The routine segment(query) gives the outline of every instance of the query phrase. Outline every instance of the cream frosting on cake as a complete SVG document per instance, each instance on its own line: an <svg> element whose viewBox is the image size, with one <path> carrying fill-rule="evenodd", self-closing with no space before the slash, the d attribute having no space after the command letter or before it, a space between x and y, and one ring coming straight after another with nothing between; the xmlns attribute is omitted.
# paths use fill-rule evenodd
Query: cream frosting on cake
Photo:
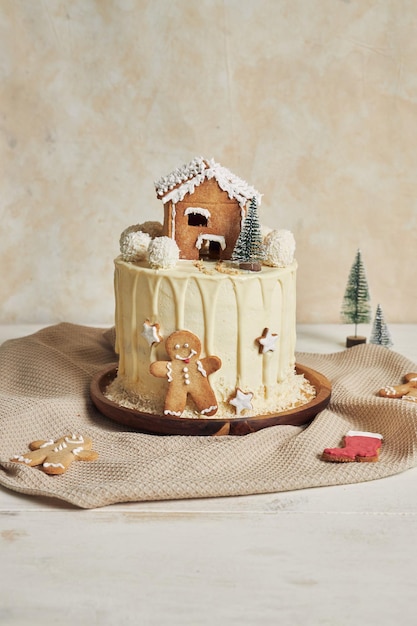
<svg viewBox="0 0 417 626"><path fill-rule="evenodd" d="M120 404L148 414L196 417L231 418L273 414L302 405L314 396L314 390L306 380L295 372L296 314L296 277L297 263L294 258L295 242L290 231L268 231L268 256L261 244L261 231L257 222L257 204L261 194L214 161L194 160L156 183L157 194L163 200L165 209L164 225L155 237L149 236L148 255L144 254L145 237L135 236L137 232L150 231L144 226L129 227L121 238L121 255L115 260L116 348L119 358L117 377L107 390L107 397ZM260 271L242 270L248 263L237 263L249 248L255 250ZM184 344L172 345L176 336L185 337ZM251 232L240 237L246 222ZM202 252L203 242L209 242L210 248ZM252 257L244 260L254 266ZM232 229L229 223L232 216L234 221ZM203 405L206 394L208 406Z"/></svg>

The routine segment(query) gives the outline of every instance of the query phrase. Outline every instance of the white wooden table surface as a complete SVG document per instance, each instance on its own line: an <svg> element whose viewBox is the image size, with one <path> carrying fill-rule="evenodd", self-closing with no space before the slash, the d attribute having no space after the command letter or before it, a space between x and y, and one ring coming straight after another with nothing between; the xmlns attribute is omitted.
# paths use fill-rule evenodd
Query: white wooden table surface
<svg viewBox="0 0 417 626"><path fill-rule="evenodd" d="M0 625L60 626L177 625L245 625L272 624L282 626L349 625L359 622L364 625L416 624L415 601L417 586L417 468L399 475L367 483L243 497L186 501L120 504L85 512L63 503L22 495L0 488ZM297 351L329 353L344 349L344 339L352 330L341 325L311 325L298 327ZM395 349L417 363L417 325L389 325ZM39 326L0 326L0 341L34 332ZM369 336L369 327L362 327L360 332Z"/></svg>

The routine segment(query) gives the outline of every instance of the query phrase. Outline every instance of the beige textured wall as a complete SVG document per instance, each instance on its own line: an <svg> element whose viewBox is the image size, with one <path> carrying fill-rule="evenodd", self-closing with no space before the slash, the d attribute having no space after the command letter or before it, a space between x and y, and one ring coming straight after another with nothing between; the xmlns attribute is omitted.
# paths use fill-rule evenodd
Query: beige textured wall
<svg viewBox="0 0 417 626"><path fill-rule="evenodd" d="M0 323L59 321L109 323L113 322L113 258L118 252L118 236L126 226L150 219L162 220L162 204L154 197L153 180L197 155L215 158L263 193L262 221L271 227L292 229L297 241L299 322L338 322L345 285L357 248L362 250L374 309L380 302L387 322L417 322L417 281L415 271L417 238L417 1L405 0L0 0L1 167L0 172L1 242L0 253Z"/></svg>

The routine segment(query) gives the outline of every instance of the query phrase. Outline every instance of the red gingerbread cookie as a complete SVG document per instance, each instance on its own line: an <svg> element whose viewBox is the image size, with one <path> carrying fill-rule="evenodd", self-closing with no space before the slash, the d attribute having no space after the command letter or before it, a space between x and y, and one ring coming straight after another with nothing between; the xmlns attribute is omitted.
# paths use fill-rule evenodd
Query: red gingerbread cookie
<svg viewBox="0 0 417 626"><path fill-rule="evenodd" d="M150 369L151 374L160 378L167 378L168 384L168 389L165 400L164 415L180 416L185 408L188 395L192 398L199 413L205 416L210 416L216 414L218 408L216 398L209 381L209 375L221 368L221 360L216 356L208 356L200 359L201 349L201 343L198 337L189 331L182 330L172 333L167 339L165 345L168 356L170 360L166 361L157 361L151 364Z"/></svg>
<svg viewBox="0 0 417 626"><path fill-rule="evenodd" d="M379 453L383 440L383 436L377 433L362 431L356 431L350 430L344 437L343 442L343 446L339 448L326 448L323 452L321 458L325 461L342 463L351 462L377 462L379 458Z"/></svg>

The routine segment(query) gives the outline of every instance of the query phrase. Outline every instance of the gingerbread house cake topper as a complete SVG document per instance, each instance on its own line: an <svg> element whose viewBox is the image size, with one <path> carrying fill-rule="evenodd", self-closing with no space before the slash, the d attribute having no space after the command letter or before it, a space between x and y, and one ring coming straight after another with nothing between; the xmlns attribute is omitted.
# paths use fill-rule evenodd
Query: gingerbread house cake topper
<svg viewBox="0 0 417 626"><path fill-rule="evenodd" d="M230 259L246 215L248 203L255 198L259 206L262 194L215 161L196 157L190 162L158 180L155 184L157 196L164 202L164 215L163 234L175 240L179 248L181 259L197 260L203 258L210 258L222 260Z"/></svg>

